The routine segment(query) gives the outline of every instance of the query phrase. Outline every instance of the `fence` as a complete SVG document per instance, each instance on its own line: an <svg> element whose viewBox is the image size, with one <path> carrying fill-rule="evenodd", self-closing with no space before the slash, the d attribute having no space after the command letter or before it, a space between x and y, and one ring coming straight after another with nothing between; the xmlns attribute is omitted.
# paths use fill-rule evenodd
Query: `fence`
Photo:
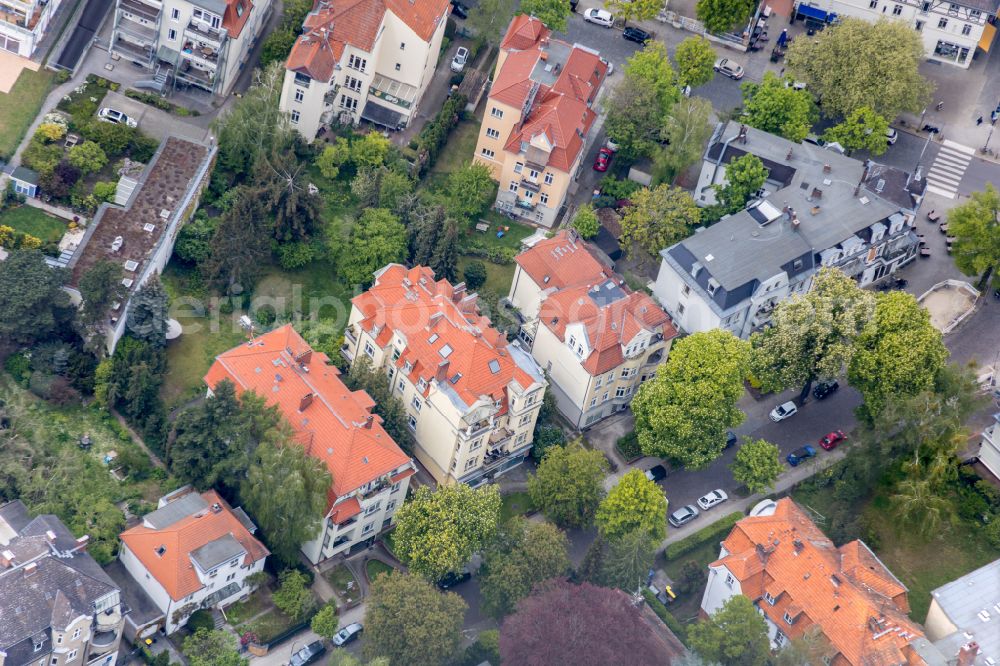
<svg viewBox="0 0 1000 666"><path fill-rule="evenodd" d="M743 52L747 52L747 47L743 42L742 38L737 35L729 34L722 34L718 35L709 33L701 22L695 19L683 16L669 10L662 10L655 19L661 22L670 24L676 28L682 29L703 36L708 40Z"/></svg>

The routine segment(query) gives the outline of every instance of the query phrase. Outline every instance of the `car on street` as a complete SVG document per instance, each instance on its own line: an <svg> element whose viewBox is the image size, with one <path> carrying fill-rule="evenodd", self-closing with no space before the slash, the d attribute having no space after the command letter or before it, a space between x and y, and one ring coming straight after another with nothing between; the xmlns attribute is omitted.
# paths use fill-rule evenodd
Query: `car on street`
<svg viewBox="0 0 1000 666"><path fill-rule="evenodd" d="M785 458L789 464L794 467L808 459L816 456L816 449L809 445L807 445L794 450Z"/></svg>
<svg viewBox="0 0 1000 666"><path fill-rule="evenodd" d="M897 142L898 138L898 132L894 128L890 127L886 130L886 139L888 145L893 145Z"/></svg>
<svg viewBox="0 0 1000 666"><path fill-rule="evenodd" d="M829 432L819 440L819 445L825 450L832 450L836 448L838 444L846 439L846 435L840 430Z"/></svg>
<svg viewBox="0 0 1000 666"><path fill-rule="evenodd" d="M609 12L605 10L597 8L586 9L583 16L585 21L608 28L612 27L614 23L614 16Z"/></svg>
<svg viewBox="0 0 1000 666"><path fill-rule="evenodd" d="M115 124L123 124L133 128L137 127L138 121L122 112L110 107L104 107L99 110L98 114L98 118L103 121Z"/></svg>
<svg viewBox="0 0 1000 666"><path fill-rule="evenodd" d="M819 382L813 389L813 396L818 400L822 400L828 397L834 393L839 389L839 383L834 380L830 381Z"/></svg>
<svg viewBox="0 0 1000 666"><path fill-rule="evenodd" d="M775 422L780 422L792 416L797 413L797 408L793 401L788 401L774 408L770 413L770 419Z"/></svg>
<svg viewBox="0 0 1000 666"><path fill-rule="evenodd" d="M726 443L724 449L729 449L737 443L737 436L732 430L727 430L726 437Z"/></svg>
<svg viewBox="0 0 1000 666"><path fill-rule="evenodd" d="M645 471L646 478L653 482L657 482L667 477L667 469L662 465L657 465Z"/></svg>
<svg viewBox="0 0 1000 666"><path fill-rule="evenodd" d="M704 495L697 500L698 506L703 510L708 510L728 500L728 495L721 489L716 489Z"/></svg>
<svg viewBox="0 0 1000 666"><path fill-rule="evenodd" d="M452 15L462 19L466 19L468 17L469 7L457 0L451 0L452 10Z"/></svg>
<svg viewBox="0 0 1000 666"><path fill-rule="evenodd" d="M299 650L292 655L288 666L304 666L316 662L326 652L326 648L321 641L314 641Z"/></svg>
<svg viewBox="0 0 1000 666"><path fill-rule="evenodd" d="M668 521L675 528L680 527L694 520L699 514L698 510L692 505L686 505L670 514Z"/></svg>
<svg viewBox="0 0 1000 666"><path fill-rule="evenodd" d="M332 642L337 646L342 646L358 638L363 631L363 626L359 623L353 623L346 626L333 636Z"/></svg>
<svg viewBox="0 0 1000 666"><path fill-rule="evenodd" d="M450 68L452 72L459 73L463 71L468 59L469 51L466 47L459 47L451 63Z"/></svg>
<svg viewBox="0 0 1000 666"><path fill-rule="evenodd" d="M734 60L727 58L721 58L714 63L713 70L735 80L739 80L743 78L744 74L744 70L742 66Z"/></svg>
<svg viewBox="0 0 1000 666"><path fill-rule="evenodd" d="M623 34L623 38L629 41L632 41L641 44L645 43L653 38L652 34L638 27L629 26L624 29Z"/></svg>
<svg viewBox="0 0 1000 666"><path fill-rule="evenodd" d="M438 581L438 587L443 590L449 589L467 581L471 579L471 573L465 570L457 572L450 572Z"/></svg>
<svg viewBox="0 0 1000 666"><path fill-rule="evenodd" d="M595 158L593 169L599 172L606 172L608 169L614 153L608 147L602 147Z"/></svg>

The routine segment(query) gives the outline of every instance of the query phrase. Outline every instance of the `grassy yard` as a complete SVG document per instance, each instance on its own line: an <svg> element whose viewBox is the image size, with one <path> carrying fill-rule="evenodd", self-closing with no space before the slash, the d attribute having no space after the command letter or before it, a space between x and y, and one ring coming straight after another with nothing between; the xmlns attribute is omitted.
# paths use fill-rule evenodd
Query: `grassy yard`
<svg viewBox="0 0 1000 666"><path fill-rule="evenodd" d="M260 643L267 643L297 623L291 618L276 608L271 608L269 611L259 617L248 625L246 628L256 634Z"/></svg>
<svg viewBox="0 0 1000 666"><path fill-rule="evenodd" d="M269 607L265 592L259 590L250 596L247 600L233 604L225 609L225 613L230 623L234 626L241 625L262 612Z"/></svg>
<svg viewBox="0 0 1000 666"><path fill-rule="evenodd" d="M482 288L491 290L502 296L506 296L509 292L511 284L513 280L515 266L511 264L504 265L496 264L484 259L469 255L465 255L459 258L458 265L458 270L459 280L463 279L463 272L466 266L472 261L482 261L486 268L487 274L486 282Z"/></svg>
<svg viewBox="0 0 1000 666"><path fill-rule="evenodd" d="M24 68L10 93L0 93L0 117L3 121L0 125L0 157L9 159L16 149L40 109L45 98L52 86L54 73L42 69L36 73Z"/></svg>
<svg viewBox="0 0 1000 666"><path fill-rule="evenodd" d="M696 620L701 602L702 585L694 594L682 594L678 589L682 577L681 572L685 563L689 561L695 561L702 570L707 570L708 564L718 559L719 551L719 545L717 541L711 541L673 560L665 560L662 566L665 573L674 582L672 588L678 596L677 600L666 608L681 622L686 624Z"/></svg>
<svg viewBox="0 0 1000 666"><path fill-rule="evenodd" d="M0 212L0 225L10 226L15 230L31 235L45 243L50 242L57 242L61 239L67 228L66 221L48 214L41 210L28 205L23 205Z"/></svg>
<svg viewBox="0 0 1000 666"><path fill-rule="evenodd" d="M374 581L377 576L388 573L395 569L382 561L373 559L368 561L366 564L366 569L367 575L370 581Z"/></svg>
<svg viewBox="0 0 1000 666"><path fill-rule="evenodd" d="M359 599L359 586L353 574L344 565L340 565L325 573L324 576L341 600L347 603L352 603Z"/></svg>
<svg viewBox="0 0 1000 666"><path fill-rule="evenodd" d="M452 130L447 143L440 153L434 165L430 170L430 177L448 174L470 163L474 155L480 127L480 119L474 118L462 121Z"/></svg>
<svg viewBox="0 0 1000 666"><path fill-rule="evenodd" d="M535 510L535 507L528 492L516 492L502 496L501 517L501 522L505 522L516 516L521 516Z"/></svg>

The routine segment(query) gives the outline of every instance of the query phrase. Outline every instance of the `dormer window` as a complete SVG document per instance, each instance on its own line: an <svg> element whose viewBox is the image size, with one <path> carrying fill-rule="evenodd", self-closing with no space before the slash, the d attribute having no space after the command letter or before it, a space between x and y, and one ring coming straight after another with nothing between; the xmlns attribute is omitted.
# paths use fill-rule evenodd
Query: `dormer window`
<svg viewBox="0 0 1000 666"><path fill-rule="evenodd" d="M709 295L714 295L719 286L719 285L713 278L709 278L707 285L707 288Z"/></svg>
<svg viewBox="0 0 1000 666"><path fill-rule="evenodd" d="M785 612L783 618L785 622L789 625L793 625L795 620L794 619L788 612Z"/></svg>
<svg viewBox="0 0 1000 666"><path fill-rule="evenodd" d="M422 391L421 392L425 390L427 385L426 381L422 378L420 378L417 383L417 387L418 391Z"/></svg>
<svg viewBox="0 0 1000 666"><path fill-rule="evenodd" d="M776 599L769 593L765 591L763 597L771 606L775 605L776 601Z"/></svg>
<svg viewBox="0 0 1000 666"><path fill-rule="evenodd" d="M405 374L410 374L412 370L412 366L411 362L407 361L405 361L403 369Z"/></svg>

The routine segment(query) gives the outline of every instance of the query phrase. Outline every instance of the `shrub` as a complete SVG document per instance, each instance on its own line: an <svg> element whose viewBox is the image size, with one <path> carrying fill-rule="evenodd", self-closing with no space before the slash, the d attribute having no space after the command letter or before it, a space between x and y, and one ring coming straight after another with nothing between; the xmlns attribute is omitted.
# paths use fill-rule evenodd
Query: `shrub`
<svg viewBox="0 0 1000 666"><path fill-rule="evenodd" d="M446 100L438 114L429 122L425 126L416 139L418 150L426 153L427 159L425 167L432 166L437 156L447 140L451 130L455 127L461 118L461 115L467 101L465 95L454 95Z"/></svg>
<svg viewBox="0 0 1000 666"><path fill-rule="evenodd" d="M112 202L115 197L117 187L116 183L111 182L102 181L95 183L93 194L94 198L100 202Z"/></svg>
<svg viewBox="0 0 1000 666"><path fill-rule="evenodd" d="M80 132L84 139L94 142L108 155L116 156L122 154L128 147L136 134L138 134L137 130L126 125L104 122L95 119L80 128Z"/></svg>
<svg viewBox="0 0 1000 666"><path fill-rule="evenodd" d="M134 134L129 146L129 155L132 160L145 164L150 161L158 148L159 144L155 139L138 132Z"/></svg>
<svg viewBox="0 0 1000 666"><path fill-rule="evenodd" d="M601 195L610 197L616 200L626 199L642 187L639 184L630 180L622 180L609 176L602 179L599 185Z"/></svg>
<svg viewBox="0 0 1000 666"><path fill-rule="evenodd" d="M636 433L633 431L618 439L616 443L616 448L626 461L630 462L643 456Z"/></svg>
<svg viewBox="0 0 1000 666"><path fill-rule="evenodd" d="M466 267L463 272L464 280L468 289L474 290L481 286L486 282L487 276L487 271L485 265L480 261L472 261Z"/></svg>
<svg viewBox="0 0 1000 666"><path fill-rule="evenodd" d="M22 353L19 353L8 356L4 363L4 368L19 385L26 388L32 373L30 360Z"/></svg>
<svg viewBox="0 0 1000 666"><path fill-rule="evenodd" d="M98 171L104 167L108 161L106 153L96 142L88 140L71 148L69 152L69 162L84 173L93 173Z"/></svg>
<svg viewBox="0 0 1000 666"><path fill-rule="evenodd" d="M565 444L566 440L565 435L560 427L553 425L542 425L538 428L533 440L531 455L536 462L540 462L544 456L547 450L553 446L560 446Z"/></svg>
<svg viewBox="0 0 1000 666"><path fill-rule="evenodd" d="M649 589L643 589L642 592L645 601L654 612L677 637L682 640L686 637L686 630L659 600L655 596Z"/></svg>
<svg viewBox="0 0 1000 666"><path fill-rule="evenodd" d="M277 251L281 267L286 270L294 270L305 266L315 259L316 255L316 247L307 242L290 242L278 246Z"/></svg>
<svg viewBox="0 0 1000 666"><path fill-rule="evenodd" d="M696 532L681 540L671 544L665 549L664 554L668 560L674 560L710 541L719 540L732 529L733 525L744 517L743 512L733 512L712 524Z"/></svg>
<svg viewBox="0 0 1000 666"><path fill-rule="evenodd" d="M55 123L43 122L36 131L35 136L40 137L49 142L58 141L64 137L67 131L67 126Z"/></svg>
<svg viewBox="0 0 1000 666"><path fill-rule="evenodd" d="M204 609L201 609L194 612L190 617L187 623L187 628L193 633L203 628L210 631L215 629L214 620L210 612Z"/></svg>
<svg viewBox="0 0 1000 666"><path fill-rule="evenodd" d="M22 163L27 167L37 172L43 177L50 176L62 158L63 150L60 145L47 143L43 138L36 135L29 143L22 155Z"/></svg>

